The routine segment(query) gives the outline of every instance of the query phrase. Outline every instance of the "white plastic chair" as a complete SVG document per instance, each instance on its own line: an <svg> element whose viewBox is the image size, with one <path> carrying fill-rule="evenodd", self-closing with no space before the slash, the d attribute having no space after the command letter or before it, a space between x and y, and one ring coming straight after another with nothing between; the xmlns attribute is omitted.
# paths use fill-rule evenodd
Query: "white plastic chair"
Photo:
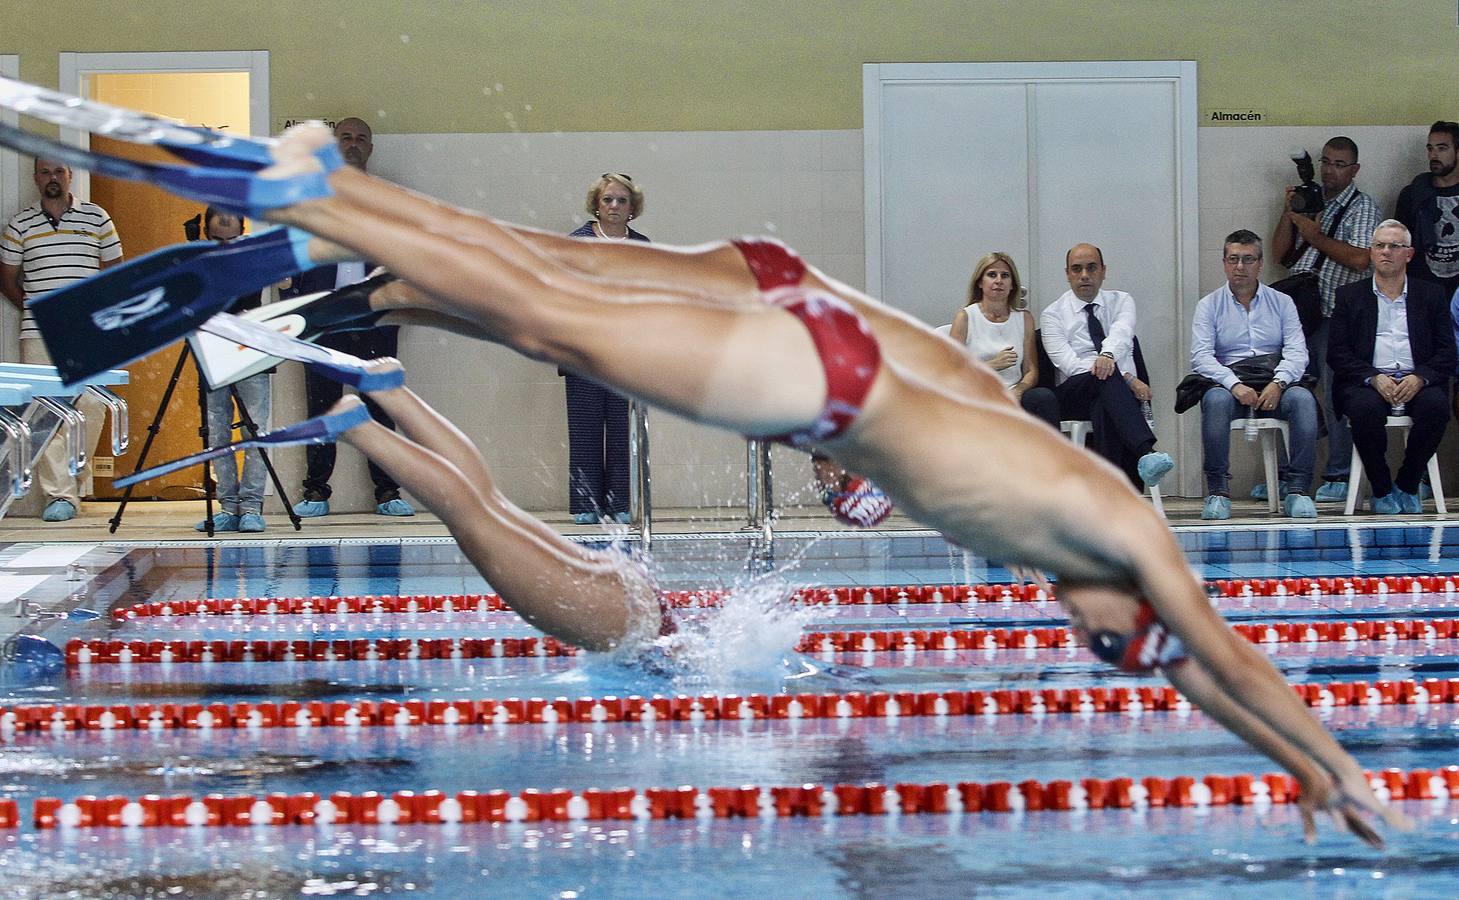
<svg viewBox="0 0 1459 900"><path fill-rule="evenodd" d="M1279 435L1290 457L1290 439L1288 424L1285 420L1269 417L1256 417L1255 422L1261 439L1265 477L1268 490L1268 502L1269 512L1276 514L1280 509L1279 468L1277 440ZM1239 417L1231 423L1231 432L1244 431L1247 421L1247 417Z"/></svg>
<svg viewBox="0 0 1459 900"><path fill-rule="evenodd" d="M1082 447L1086 446L1088 436L1093 431L1092 420L1060 420L1060 431L1067 434L1072 442L1078 446ZM1147 488L1153 507L1162 518L1166 517L1160 492L1158 485L1149 485Z"/></svg>
<svg viewBox="0 0 1459 900"><path fill-rule="evenodd" d="M1360 484L1364 473L1356 445L1354 445L1350 462L1350 470L1344 514L1350 516L1354 514L1358 498ZM1448 513L1440 477L1438 458L1436 454L1428 459L1427 468L1437 511L1440 515ZM1386 419L1386 427L1390 429L1400 429L1402 439L1406 447L1408 435L1413 423L1410 416L1390 416Z"/></svg>

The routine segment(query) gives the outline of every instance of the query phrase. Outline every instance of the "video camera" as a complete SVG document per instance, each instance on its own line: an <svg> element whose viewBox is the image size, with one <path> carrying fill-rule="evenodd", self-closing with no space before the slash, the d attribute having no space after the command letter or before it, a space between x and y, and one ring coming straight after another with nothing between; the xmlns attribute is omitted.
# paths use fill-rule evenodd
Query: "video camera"
<svg viewBox="0 0 1459 900"><path fill-rule="evenodd" d="M1316 182L1313 161L1309 153L1305 150L1291 152L1290 156L1297 169L1301 183L1295 187L1291 199L1290 207L1293 212L1314 217L1321 214L1326 205L1322 187Z"/></svg>

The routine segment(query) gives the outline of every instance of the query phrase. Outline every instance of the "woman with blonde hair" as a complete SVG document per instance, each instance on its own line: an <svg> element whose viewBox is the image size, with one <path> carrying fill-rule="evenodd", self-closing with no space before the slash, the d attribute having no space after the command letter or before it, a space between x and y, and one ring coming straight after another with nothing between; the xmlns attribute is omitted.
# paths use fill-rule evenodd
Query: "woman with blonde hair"
<svg viewBox="0 0 1459 900"><path fill-rule="evenodd" d="M629 518L628 408L626 398L598 383L562 368L558 373L564 377L569 439L569 510L576 524L589 525L606 519L626 524ZM574 237L616 241L649 241L648 237L632 228L629 223L644 213L644 194L629 175L615 172L603 173L588 190L585 207L591 219L569 234Z"/></svg>
<svg viewBox="0 0 1459 900"><path fill-rule="evenodd" d="M953 340L966 345L970 353L993 369L1000 380L1025 410L1054 428L1059 429L1059 408L1057 398L1051 390L1038 386L1039 372L1034 319L1029 311L1016 264L1007 252L995 251L983 256L976 265L970 282L968 305L955 314L950 334Z"/></svg>

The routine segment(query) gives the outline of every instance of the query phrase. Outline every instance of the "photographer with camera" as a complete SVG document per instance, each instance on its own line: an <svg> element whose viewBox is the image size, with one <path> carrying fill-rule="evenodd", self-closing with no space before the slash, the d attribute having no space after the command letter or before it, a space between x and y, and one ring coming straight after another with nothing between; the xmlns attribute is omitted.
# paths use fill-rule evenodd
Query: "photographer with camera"
<svg viewBox="0 0 1459 900"><path fill-rule="evenodd" d="M1272 283L1271 287L1294 298L1306 335L1311 371L1320 381L1320 392L1328 427L1327 457L1323 484L1315 493L1317 501L1345 501L1352 445L1348 424L1333 414L1332 377L1326 362L1330 319L1338 288L1363 277L1369 266L1371 236L1381 217L1376 203L1353 184L1359 171L1358 148L1350 138L1338 135L1325 144L1319 159L1320 173L1314 171L1310 155L1304 151L1292 156L1302 184L1287 188L1271 244L1273 255L1290 269L1290 277ZM1252 491L1256 499L1266 499L1262 490Z"/></svg>

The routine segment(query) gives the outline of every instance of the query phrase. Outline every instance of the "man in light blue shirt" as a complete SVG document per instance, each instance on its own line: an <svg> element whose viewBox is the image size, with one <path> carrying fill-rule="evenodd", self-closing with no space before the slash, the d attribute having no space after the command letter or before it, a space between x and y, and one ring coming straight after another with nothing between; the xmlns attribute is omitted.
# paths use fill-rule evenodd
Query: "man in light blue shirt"
<svg viewBox="0 0 1459 900"><path fill-rule="evenodd" d="M1310 495L1318 428L1316 399L1306 388L1295 385L1306 371L1309 353L1293 299L1259 282L1262 259L1261 238L1244 228L1228 235L1223 247L1223 263L1228 283L1200 299L1194 316L1191 358L1194 372L1216 383L1201 398L1204 469L1208 489L1202 519L1230 518L1229 466L1231 423L1241 416L1274 417L1288 421L1291 454L1280 477L1286 515L1297 518L1316 518L1316 508Z"/></svg>

